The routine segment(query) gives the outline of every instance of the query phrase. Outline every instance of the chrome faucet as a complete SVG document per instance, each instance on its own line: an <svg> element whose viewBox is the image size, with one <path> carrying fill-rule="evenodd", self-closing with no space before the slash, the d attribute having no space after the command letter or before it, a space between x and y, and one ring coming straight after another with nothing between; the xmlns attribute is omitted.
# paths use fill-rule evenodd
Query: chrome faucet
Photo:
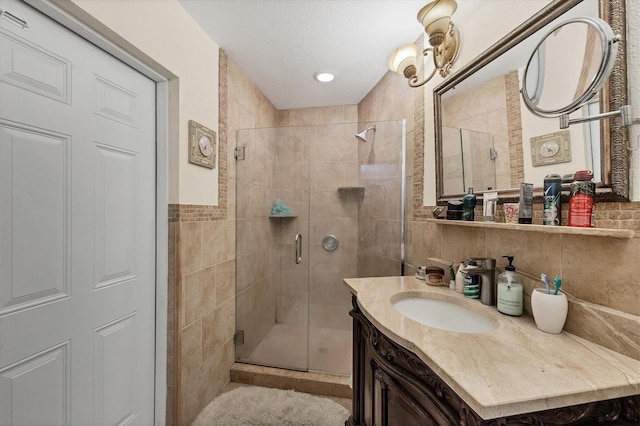
<svg viewBox="0 0 640 426"><path fill-rule="evenodd" d="M491 306L496 305L496 290L495 271L496 259L490 258L473 258L478 264L478 268L473 268L469 270L465 270L463 273L468 276L473 276L477 275L481 277L480 290L480 300L482 304Z"/></svg>

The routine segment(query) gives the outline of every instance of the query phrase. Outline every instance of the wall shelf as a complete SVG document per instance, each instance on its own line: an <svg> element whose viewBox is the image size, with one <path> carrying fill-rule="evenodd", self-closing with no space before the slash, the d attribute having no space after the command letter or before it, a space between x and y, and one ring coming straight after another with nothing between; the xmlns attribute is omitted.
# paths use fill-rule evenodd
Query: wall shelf
<svg viewBox="0 0 640 426"><path fill-rule="evenodd" d="M349 194L353 195L357 195L361 197L363 196L365 191L365 187L362 187L358 186L356 187L338 187L338 191L339 195L349 195Z"/></svg>
<svg viewBox="0 0 640 426"><path fill-rule="evenodd" d="M563 226L551 226L537 225L496 223L492 222L466 221L457 221L442 219L427 219L427 223L432 223L437 225L482 228L517 231L532 232L537 232L551 234L580 235L626 239L633 238L634 234L634 230L620 229L588 228L583 228Z"/></svg>
<svg viewBox="0 0 640 426"><path fill-rule="evenodd" d="M269 218L296 218L299 216L295 215L269 215Z"/></svg>

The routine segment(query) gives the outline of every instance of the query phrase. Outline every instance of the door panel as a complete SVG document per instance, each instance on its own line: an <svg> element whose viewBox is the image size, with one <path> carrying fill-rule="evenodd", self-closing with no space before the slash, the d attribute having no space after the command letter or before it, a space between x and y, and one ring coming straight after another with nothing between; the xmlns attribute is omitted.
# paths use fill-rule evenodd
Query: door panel
<svg viewBox="0 0 640 426"><path fill-rule="evenodd" d="M136 154L132 152L96 145L95 158L95 200L96 224L95 257L96 288L117 284L135 278L136 253L135 222L136 180Z"/></svg>
<svg viewBox="0 0 640 426"><path fill-rule="evenodd" d="M71 100L71 63L67 60L22 38L18 38L7 31L0 29L0 36L2 40L0 54L0 74L4 82L48 98L69 104Z"/></svg>
<svg viewBox="0 0 640 426"><path fill-rule="evenodd" d="M135 313L95 330L94 343L94 360L95 364L94 381L94 399L95 415L94 420L95 424L105 424L114 425L127 424L136 417L134 407L132 403L134 387L133 379L134 375L134 359L130 357L129 349L135 346L135 326L136 317Z"/></svg>
<svg viewBox="0 0 640 426"><path fill-rule="evenodd" d="M68 204L69 187L66 174L69 139L61 135L47 134L34 128L19 128L0 124L0 218L3 225L0 229L0 276L3 283L11 283L9 291L0 292L0 315L28 308L68 296L69 288L67 265L70 234L66 219L69 213ZM29 238L37 234L38 244L32 244Z"/></svg>
<svg viewBox="0 0 640 426"><path fill-rule="evenodd" d="M0 18L0 355L0 425L15 424L45 425L56 424L152 424L154 410L155 302L155 83L21 2L2 0L2 7L29 22L28 32Z"/></svg>
<svg viewBox="0 0 640 426"><path fill-rule="evenodd" d="M69 387L69 341L8 367L0 376L0 425L34 425L43 424L43 413L46 413L47 424L52 426L68 424L70 410Z"/></svg>
<svg viewBox="0 0 640 426"><path fill-rule="evenodd" d="M137 98L136 94L106 79L105 77L96 75L95 80L96 104L95 108L96 114L101 116L133 127L137 127L137 113L136 102Z"/></svg>

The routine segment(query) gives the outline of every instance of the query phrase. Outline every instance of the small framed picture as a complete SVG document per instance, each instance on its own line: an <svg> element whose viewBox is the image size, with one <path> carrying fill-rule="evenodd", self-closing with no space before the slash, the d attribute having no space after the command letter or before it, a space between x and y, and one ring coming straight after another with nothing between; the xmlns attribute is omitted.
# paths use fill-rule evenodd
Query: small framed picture
<svg viewBox="0 0 640 426"><path fill-rule="evenodd" d="M531 145L531 149L532 163L534 167L567 162L571 161L571 149L569 131L564 129L563 131L534 137L530 139Z"/></svg>
<svg viewBox="0 0 640 426"><path fill-rule="evenodd" d="M215 168L217 152L217 137L216 132L200 124L193 120L189 120L189 162L195 164L212 169Z"/></svg>

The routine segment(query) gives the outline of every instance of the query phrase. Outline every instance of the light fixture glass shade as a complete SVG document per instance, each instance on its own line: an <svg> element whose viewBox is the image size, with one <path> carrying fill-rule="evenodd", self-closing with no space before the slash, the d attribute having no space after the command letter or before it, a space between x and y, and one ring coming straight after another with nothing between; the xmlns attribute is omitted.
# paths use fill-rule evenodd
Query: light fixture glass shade
<svg viewBox="0 0 640 426"><path fill-rule="evenodd" d="M405 70L410 66L416 67L418 52L418 47L414 44L406 44L395 49L395 50L389 58L388 66L391 71L404 75Z"/></svg>
<svg viewBox="0 0 640 426"><path fill-rule="evenodd" d="M451 17L457 8L457 4L455 0L436 0L425 5L418 13L417 18L420 23L425 27L425 31L429 34L433 32L445 32Z"/></svg>
<svg viewBox="0 0 640 426"><path fill-rule="evenodd" d="M446 31L448 27L451 20L452 19L448 16L434 20L425 27L425 31L429 36L439 34L443 35Z"/></svg>
<svg viewBox="0 0 640 426"><path fill-rule="evenodd" d="M417 19L425 28L431 47L427 48L420 52L414 44L404 45L397 48L390 57L388 63L389 69L402 75L407 79L410 87L419 87L429 81L438 71L443 78L447 76L453 63L457 56L460 42L459 32L451 20L451 15L457 10L457 4L455 0L435 0L425 5L418 13ZM433 68L430 74L419 79L416 65L419 54L426 56L430 53L433 60Z"/></svg>

